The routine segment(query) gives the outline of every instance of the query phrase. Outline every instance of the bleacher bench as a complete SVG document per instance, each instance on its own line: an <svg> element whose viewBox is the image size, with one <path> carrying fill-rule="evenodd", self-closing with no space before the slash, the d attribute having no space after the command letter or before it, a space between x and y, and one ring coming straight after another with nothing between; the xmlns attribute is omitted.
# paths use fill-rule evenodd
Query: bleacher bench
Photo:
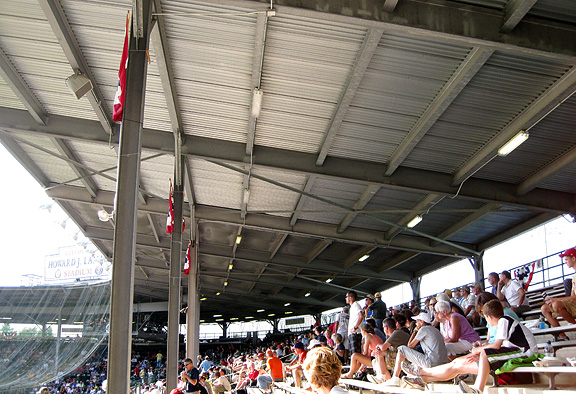
<svg viewBox="0 0 576 394"><path fill-rule="evenodd" d="M549 385L548 389L553 390L557 389L555 382L555 378L557 374L564 373L572 373L576 374L576 367L567 366L545 367L532 367L519 367L509 372L514 373L540 373L546 375L549 379ZM494 378L494 386L498 387L497 379L495 374L491 373Z"/></svg>
<svg viewBox="0 0 576 394"><path fill-rule="evenodd" d="M376 384L369 382L352 379L340 379L338 383L345 385L347 389L349 387L354 387L358 388L360 394L362 394L363 389L371 390L375 392L379 392L399 394L414 394L415 390L416 389L403 387L385 386L381 384ZM441 393L445 393L445 391L432 391L426 390L426 393Z"/></svg>

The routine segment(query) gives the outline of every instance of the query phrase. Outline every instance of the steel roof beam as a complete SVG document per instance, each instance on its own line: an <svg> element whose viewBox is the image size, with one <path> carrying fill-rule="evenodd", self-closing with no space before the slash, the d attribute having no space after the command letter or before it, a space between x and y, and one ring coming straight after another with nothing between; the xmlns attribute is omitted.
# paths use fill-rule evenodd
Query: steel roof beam
<svg viewBox="0 0 576 394"><path fill-rule="evenodd" d="M415 252L403 252L389 260L385 262L378 268L378 272L384 272L387 270L393 269L397 266L402 264L419 255L421 253Z"/></svg>
<svg viewBox="0 0 576 394"><path fill-rule="evenodd" d="M0 76L4 80L28 111L35 121L45 126L47 119L47 115L42 105L28 86L20 74L13 65L2 49L0 49Z"/></svg>
<svg viewBox="0 0 576 394"><path fill-rule="evenodd" d="M489 49L476 47L472 49L427 108L423 114L414 125L400 144L395 150L387 164L385 175L390 176L396 170L429 130L452 103L490 57L494 51Z"/></svg>
<svg viewBox="0 0 576 394"><path fill-rule="evenodd" d="M504 21L500 30L503 33L510 33L526 15L535 4L538 0L509 0L503 10L505 14Z"/></svg>
<svg viewBox="0 0 576 394"><path fill-rule="evenodd" d="M576 91L576 66L574 66L545 91L493 138L464 164L455 173L452 181L452 185L458 185L465 181L479 170L487 163L496 157L498 149L511 139L522 129L529 129L536 124Z"/></svg>
<svg viewBox="0 0 576 394"><path fill-rule="evenodd" d="M417 215L433 206L439 202L443 198L437 194L429 194L414 207L411 212L406 215L398 222L399 226L390 228L385 235L385 239L391 239L399 233L405 225L413 219Z"/></svg>
<svg viewBox="0 0 576 394"><path fill-rule="evenodd" d="M72 161L66 161L74 173L77 177L81 178L80 181L84 186L88 192L92 197L96 197L98 187L85 169L75 165L74 162L81 162L72 151L68 145L66 141L58 138L50 137L50 139L61 155L66 157Z"/></svg>
<svg viewBox="0 0 576 394"><path fill-rule="evenodd" d="M400 166L390 177L383 176L386 166L376 163L332 157L321 167L315 166L315 155L307 153L257 146L258 154L254 156L254 166L275 169L367 185L378 183L381 187L425 193L435 193L453 197L458 191L458 187L453 185L453 177L449 174ZM537 189L523 196L516 196L516 185L501 182L472 178L463 184L457 198L516 206L536 210L550 211L560 214L576 211L573 194L547 190ZM0 107L0 129L22 133L30 132L70 139L97 142L108 145L108 137L95 121L51 115L46 126L39 125L31 119L26 111L11 109ZM244 165L245 144L208 138L188 136L182 152L192 158L206 158ZM172 154L174 147L172 135L165 132L144 128L142 137L144 149ZM113 143L117 143L117 136L113 135Z"/></svg>
<svg viewBox="0 0 576 394"><path fill-rule="evenodd" d="M480 219L487 214L493 212L498 209L499 205L493 203L486 204L471 214L467 216L460 221L444 231L437 237L444 239L449 237L457 233L474 222ZM438 243L432 240L431 245L437 244Z"/></svg>
<svg viewBox="0 0 576 394"><path fill-rule="evenodd" d="M104 98L99 88L96 80L92 74L89 66L84 57L70 25L66 18L65 13L59 0L38 0L41 7L61 47L73 70L78 70L92 81L93 88L91 93L86 96L106 133L111 134L112 130L111 121L109 117L110 112L106 106Z"/></svg>
<svg viewBox="0 0 576 394"><path fill-rule="evenodd" d="M365 207L378 191L382 187L379 185L367 185L361 195L358 199L354 204L352 208L353 210L357 211L361 210ZM338 226L338 234L344 232L346 228L350 225L359 213L357 212L348 212L342 220Z"/></svg>
<svg viewBox="0 0 576 394"><path fill-rule="evenodd" d="M348 78L347 84L336 108L335 112L331 117L331 122L325 136L316 161L316 165L322 166L328 154L348 109L360 84L381 39L384 29L369 28L357 57L356 62L352 69Z"/></svg>
<svg viewBox="0 0 576 394"><path fill-rule="evenodd" d="M392 13L396 7L399 0L384 0L383 11L388 13Z"/></svg>
<svg viewBox="0 0 576 394"><path fill-rule="evenodd" d="M537 186L564 169L576 163L576 148L573 148L547 165L543 167L520 183L517 188L517 195L524 195L537 187Z"/></svg>
<svg viewBox="0 0 576 394"><path fill-rule="evenodd" d="M300 215L300 211L303 210L305 204L308 198L305 194L300 194L298 201L294 209L295 212L292 215L290 221L290 226L294 226ZM311 173L308 177L305 185L303 191L309 193L312 188L317 177Z"/></svg>

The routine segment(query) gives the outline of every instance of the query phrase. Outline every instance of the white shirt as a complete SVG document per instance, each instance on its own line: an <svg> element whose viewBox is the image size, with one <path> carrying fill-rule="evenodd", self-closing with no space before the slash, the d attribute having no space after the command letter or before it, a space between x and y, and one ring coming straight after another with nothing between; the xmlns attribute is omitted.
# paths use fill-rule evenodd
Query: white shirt
<svg viewBox="0 0 576 394"><path fill-rule="evenodd" d="M348 327L348 332L349 334L354 333L360 333L360 331L359 327L361 320L361 316L360 318L359 314L362 313L363 309L360 305L359 302L355 301L351 306L350 304L350 315ZM358 326L358 328L357 329L353 331L353 329Z"/></svg>
<svg viewBox="0 0 576 394"><path fill-rule="evenodd" d="M522 288L522 287L518 282L514 280L510 280L507 285L505 285L501 288L501 292L506 298L510 306L514 307L519 306L520 295L518 290ZM520 305L529 305L527 297L525 297L523 303Z"/></svg>

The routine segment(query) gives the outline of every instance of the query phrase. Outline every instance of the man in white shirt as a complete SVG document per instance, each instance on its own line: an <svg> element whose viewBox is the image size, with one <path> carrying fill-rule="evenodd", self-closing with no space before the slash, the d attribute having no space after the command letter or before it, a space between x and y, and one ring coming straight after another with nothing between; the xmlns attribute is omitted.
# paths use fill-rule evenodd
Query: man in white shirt
<svg viewBox="0 0 576 394"><path fill-rule="evenodd" d="M363 321L364 315L362 307L357 300L357 292L350 290L346 295L346 302L350 307L350 316L348 326L348 340L350 349L350 354L357 353L362 353L362 344L361 346L362 336L359 327Z"/></svg>
<svg viewBox="0 0 576 394"><path fill-rule="evenodd" d="M224 371L220 371L220 375L218 379L216 379L213 383L213 391L216 393L228 391L231 391L231 385L227 378L226 377Z"/></svg>
<svg viewBox="0 0 576 394"><path fill-rule="evenodd" d="M530 309L528 301L525 291L522 285L516 281L511 279L511 275L510 272L505 270L500 275L500 279L498 283L497 296L501 301L507 300L512 310L518 314L529 310Z"/></svg>

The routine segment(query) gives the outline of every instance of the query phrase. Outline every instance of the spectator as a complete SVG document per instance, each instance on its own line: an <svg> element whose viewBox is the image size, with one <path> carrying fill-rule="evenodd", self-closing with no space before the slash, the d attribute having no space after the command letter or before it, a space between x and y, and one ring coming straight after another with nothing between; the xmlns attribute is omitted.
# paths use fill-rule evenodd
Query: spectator
<svg viewBox="0 0 576 394"><path fill-rule="evenodd" d="M392 377L388 371L393 369L396 361L397 351L400 346L407 345L410 337L406 332L397 328L395 320L391 318L388 318L383 321L384 331L388 338L385 343L376 346L375 357L373 362L375 371L377 376L381 381L388 380Z"/></svg>
<svg viewBox="0 0 576 394"><path fill-rule="evenodd" d="M205 356L204 360L200 363L199 367L202 371L203 372L208 372L209 369L214 366L214 363L210 360L209 356Z"/></svg>
<svg viewBox="0 0 576 394"><path fill-rule="evenodd" d="M364 317L363 322L367 319L372 317L373 311L370 307L374 302L374 296L370 294L369 293L366 297L365 301L365 305L363 309Z"/></svg>
<svg viewBox="0 0 576 394"><path fill-rule="evenodd" d="M325 347L322 347L311 350L303 366L304 371L313 391L318 394L347 394L347 391L338 386L338 381L340 377L342 365L338 359L332 351Z"/></svg>
<svg viewBox="0 0 576 394"><path fill-rule="evenodd" d="M392 378L383 383L390 386L400 386L400 380L399 378L401 369L407 369L405 360L409 363L421 367L432 367L447 363L448 359L446 347L442 336L438 330L430 325L434 319L431 313L421 313L413 318L417 320L417 326L407 345L399 347ZM371 380L375 383L382 383L384 376L380 375ZM414 349L420 343L423 353Z"/></svg>
<svg viewBox="0 0 576 394"><path fill-rule="evenodd" d="M341 377L348 379L352 378L356 372L364 366L372 366L372 359L375 355L377 345L384 343L374 332L374 328L370 325L366 323L361 323L361 330L363 338L363 350L361 354L356 352L352 354L350 364L350 371Z"/></svg>
<svg viewBox="0 0 576 394"><path fill-rule="evenodd" d="M435 306L437 313L436 317L440 322L440 330L444 338L447 350L449 355L455 355L465 353L472 349L473 343L480 340L478 333L474 330L465 317L458 313L452 311L450 304L444 301L440 301Z"/></svg>
<svg viewBox="0 0 576 394"><path fill-rule="evenodd" d="M349 305L345 305L337 318L334 329L335 333L342 335L342 342L345 349L349 350L348 341L348 328L350 315L349 314Z"/></svg>
<svg viewBox="0 0 576 394"><path fill-rule="evenodd" d="M499 275L495 272L491 272L488 276L488 281L491 286L492 286L491 291L492 294L497 295L498 286L499 280Z"/></svg>
<svg viewBox="0 0 576 394"><path fill-rule="evenodd" d="M296 342L294 346L294 350L297 356L288 366L287 369L291 371L294 379L295 387L300 388L301 379L302 375L302 365L306 357L307 353L302 342Z"/></svg>
<svg viewBox="0 0 576 394"><path fill-rule="evenodd" d="M509 271L505 270L500 274L500 278L498 285L497 296L502 301L506 300L515 313L521 313L529 310L530 308L523 286L518 282L511 279L511 275Z"/></svg>
<svg viewBox="0 0 576 394"><path fill-rule="evenodd" d="M561 316L565 321L571 324L576 324L576 272L572 280L572 286L571 295L567 297L557 297L545 299L545 303L541 309L542 313L553 328L560 325L559 324L557 317ZM568 249L560 255L567 267L575 271L576 271L576 247Z"/></svg>
<svg viewBox="0 0 576 394"><path fill-rule="evenodd" d="M334 349L335 352L337 356L342 364L345 364L346 358L346 350L342 342L343 339L341 334L333 334L332 338L335 344Z"/></svg>
<svg viewBox="0 0 576 394"><path fill-rule="evenodd" d="M267 374L262 374L257 377L257 383L259 388L265 392L270 392L270 387L273 382L279 382L283 381L284 377L283 365L281 360L280 360L275 352L271 350L267 350Z"/></svg>
<svg viewBox="0 0 576 394"><path fill-rule="evenodd" d="M206 390L208 394L213 394L212 386L208 380L209 377L208 373L201 373L200 376L200 383Z"/></svg>
<svg viewBox="0 0 576 394"><path fill-rule="evenodd" d="M479 315L477 318L474 313L475 309L476 296L470 292L470 288L467 286L463 286L461 289L462 299L461 306L464 311L464 315L468 320L471 324L475 325L479 324Z"/></svg>
<svg viewBox="0 0 576 394"><path fill-rule="evenodd" d="M228 391L231 391L231 385L224 372L220 370L218 379L213 382L213 390L216 394L217 393Z"/></svg>
<svg viewBox="0 0 576 394"><path fill-rule="evenodd" d="M362 349L361 342L362 336L359 329L360 325L363 321L364 316L362 308L357 300L357 293L354 291L349 291L346 295L346 301L349 306L350 304L350 317L348 327L348 343L351 356L354 353L358 353L362 354Z"/></svg>
<svg viewBox="0 0 576 394"><path fill-rule="evenodd" d="M190 358L186 358L184 361L184 369L181 373L181 378L186 384L185 388L187 393L191 393L200 391L203 394L207 394L206 389L200 384L199 373L199 369L195 368Z"/></svg>
<svg viewBox="0 0 576 394"><path fill-rule="evenodd" d="M376 326L379 330L383 330L382 321L386 318L387 314L387 309L386 304L382 301L380 292L376 292L374 296L376 300L368 307L373 311L372 318L376 321Z"/></svg>

